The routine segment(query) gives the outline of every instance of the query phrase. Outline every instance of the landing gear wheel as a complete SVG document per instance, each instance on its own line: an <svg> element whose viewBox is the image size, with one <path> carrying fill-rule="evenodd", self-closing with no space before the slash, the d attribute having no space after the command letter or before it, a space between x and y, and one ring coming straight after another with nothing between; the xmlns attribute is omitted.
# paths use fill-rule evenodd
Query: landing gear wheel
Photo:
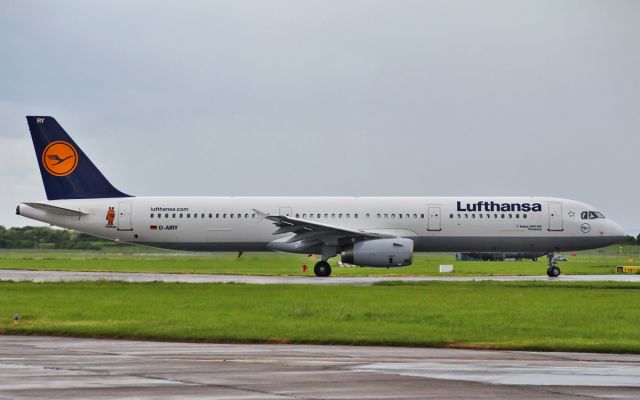
<svg viewBox="0 0 640 400"><path fill-rule="evenodd" d="M547 270L547 275L550 277L554 277L554 278L559 276L561 272L560 268L554 265Z"/></svg>
<svg viewBox="0 0 640 400"><path fill-rule="evenodd" d="M321 277L326 277L330 276L332 270L330 264L326 261L320 261L314 265L314 272L316 276Z"/></svg>

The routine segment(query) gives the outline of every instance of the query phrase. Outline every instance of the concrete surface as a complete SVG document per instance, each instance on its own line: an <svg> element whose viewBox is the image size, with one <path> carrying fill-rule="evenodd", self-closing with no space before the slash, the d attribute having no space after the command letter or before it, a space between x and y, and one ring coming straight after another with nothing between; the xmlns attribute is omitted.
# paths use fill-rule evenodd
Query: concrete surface
<svg viewBox="0 0 640 400"><path fill-rule="evenodd" d="M640 275L562 275L557 278L550 278L546 276L492 276L470 277L338 277L319 278L314 276L270 276L236 275L179 274L159 273L102 272L37 271L22 270L0 269L0 281L23 281L46 282L71 281L88 281L107 280L131 282L151 282L155 281L170 282L203 283L236 283L259 284L305 284L328 285L370 285L377 282L402 280L411 282L426 281L550 281L573 282L597 281L640 282Z"/></svg>
<svg viewBox="0 0 640 400"><path fill-rule="evenodd" d="M0 399L112 399L344 399L511 398L640 398L640 355L567 353L550 353L408 348L292 345L242 345L131 341L0 335Z"/></svg>

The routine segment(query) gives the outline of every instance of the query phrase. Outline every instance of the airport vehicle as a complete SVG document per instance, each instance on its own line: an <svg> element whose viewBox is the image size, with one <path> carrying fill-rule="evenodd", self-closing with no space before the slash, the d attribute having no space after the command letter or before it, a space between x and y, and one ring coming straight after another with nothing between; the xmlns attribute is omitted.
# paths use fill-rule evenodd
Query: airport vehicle
<svg viewBox="0 0 640 400"><path fill-rule="evenodd" d="M28 122L48 201L24 202L17 206L16 213L35 220L117 241L161 248L196 251L273 251L320 255L321 259L314 266L316 276L325 277L331 274L330 258L340 254L343 263L371 267L397 267L411 265L414 251L489 252L545 252L548 256L547 275L556 277L561 273L553 258L554 252L579 250L603 247L622 240L624 233L619 224L607 219L593 207L578 201L547 197L136 197L117 190L102 174L53 117L27 116Z"/></svg>

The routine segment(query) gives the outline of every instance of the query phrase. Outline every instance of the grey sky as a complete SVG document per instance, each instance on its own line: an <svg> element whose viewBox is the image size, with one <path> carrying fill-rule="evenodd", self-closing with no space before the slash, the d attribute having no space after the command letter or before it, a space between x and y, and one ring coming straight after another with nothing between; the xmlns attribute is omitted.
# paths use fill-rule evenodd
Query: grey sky
<svg viewBox="0 0 640 400"><path fill-rule="evenodd" d="M4 156L0 166L0 225L16 226L34 223L13 213L18 202L45 198L24 115L54 115L115 186L131 195L550 195L589 202L636 235L640 230L640 160L640 1L318 1L158 1L62 2L4 1L0 3L0 141Z"/></svg>

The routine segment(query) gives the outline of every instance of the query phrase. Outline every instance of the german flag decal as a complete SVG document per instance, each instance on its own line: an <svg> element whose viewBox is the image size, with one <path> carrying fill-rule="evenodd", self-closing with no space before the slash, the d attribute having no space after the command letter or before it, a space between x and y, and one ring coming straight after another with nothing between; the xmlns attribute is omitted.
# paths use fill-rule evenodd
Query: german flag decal
<svg viewBox="0 0 640 400"><path fill-rule="evenodd" d="M151 227L150 225L150 230L154 231L158 229L156 225L152 225Z"/></svg>

